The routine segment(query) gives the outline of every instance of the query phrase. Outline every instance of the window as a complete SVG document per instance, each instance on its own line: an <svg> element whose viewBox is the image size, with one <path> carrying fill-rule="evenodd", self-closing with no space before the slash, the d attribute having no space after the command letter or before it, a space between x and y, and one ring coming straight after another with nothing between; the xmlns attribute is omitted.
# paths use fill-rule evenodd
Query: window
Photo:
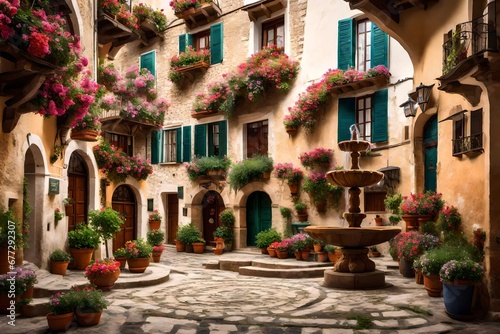
<svg viewBox="0 0 500 334"><path fill-rule="evenodd" d="M152 131L151 136L151 164L178 162L176 163L185 162L191 162L191 126L183 126L185 127L172 128Z"/></svg>
<svg viewBox="0 0 500 334"><path fill-rule="evenodd" d="M223 156L227 155L227 121L221 121L212 123L195 125L194 132L194 154L199 157L210 156L217 156L222 158Z"/></svg>
<svg viewBox="0 0 500 334"><path fill-rule="evenodd" d="M453 121L453 155L460 155L464 153L483 151L482 130L482 108L477 110L471 111L469 118L469 124L470 128L469 135L467 135L466 119L466 111L461 112L460 114L451 118Z"/></svg>
<svg viewBox="0 0 500 334"><path fill-rule="evenodd" d="M360 139L368 141L371 141L371 134L372 112L372 96L363 96L365 97L360 97L356 99L356 123L360 132Z"/></svg>
<svg viewBox="0 0 500 334"><path fill-rule="evenodd" d="M282 16L281 18L271 21L262 24L262 36L261 49L267 46L274 45L280 48L284 48L285 38L284 22L284 18Z"/></svg>
<svg viewBox="0 0 500 334"><path fill-rule="evenodd" d="M173 129L169 130L164 130L163 135L164 139L163 142L164 146L163 149L164 155L163 162L176 162L177 160L177 155L181 153L177 151L177 142L178 130L181 130L179 129Z"/></svg>
<svg viewBox="0 0 500 334"><path fill-rule="evenodd" d="M385 197L386 199L387 192L385 191L367 191L365 188L364 197L364 212L383 212L386 210L384 202Z"/></svg>
<svg viewBox="0 0 500 334"><path fill-rule="evenodd" d="M140 69L144 68L148 69L150 73L154 76L156 76L155 61L156 51L150 51L152 52L145 53L140 56Z"/></svg>
<svg viewBox="0 0 500 334"><path fill-rule="evenodd" d="M246 143L247 154L247 158L250 158L256 155L267 155L268 151L268 120L258 121L259 122L248 123L246 127L246 137L247 145Z"/></svg>
<svg viewBox="0 0 500 334"><path fill-rule="evenodd" d="M191 46L197 50L204 49L209 49L211 53L211 64L215 64L223 62L223 22L212 25L209 30L205 30L194 35L188 33L179 35L179 53L184 52L187 46Z"/></svg>
<svg viewBox="0 0 500 334"><path fill-rule="evenodd" d="M105 132L104 136L105 140L115 147L119 150L125 153L130 156L134 155L133 154L133 137L131 136L106 132Z"/></svg>
<svg viewBox="0 0 500 334"><path fill-rule="evenodd" d="M360 71L365 71L370 68L371 58L370 59L371 54L370 50L371 46L371 21L366 19L357 22L357 69Z"/></svg>

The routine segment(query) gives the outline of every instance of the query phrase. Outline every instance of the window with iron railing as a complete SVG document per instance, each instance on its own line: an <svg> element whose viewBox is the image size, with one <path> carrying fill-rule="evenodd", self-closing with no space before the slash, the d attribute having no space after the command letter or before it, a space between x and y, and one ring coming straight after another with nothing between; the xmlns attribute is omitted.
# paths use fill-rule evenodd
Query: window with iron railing
<svg viewBox="0 0 500 334"><path fill-rule="evenodd" d="M466 122L465 113L462 114L462 117L458 118L453 121L454 132L453 139L453 156L458 156L472 152L477 152L479 153L483 151L482 115L482 109L477 109L479 110L471 111L469 119L470 125L470 135L465 135L465 120Z"/></svg>

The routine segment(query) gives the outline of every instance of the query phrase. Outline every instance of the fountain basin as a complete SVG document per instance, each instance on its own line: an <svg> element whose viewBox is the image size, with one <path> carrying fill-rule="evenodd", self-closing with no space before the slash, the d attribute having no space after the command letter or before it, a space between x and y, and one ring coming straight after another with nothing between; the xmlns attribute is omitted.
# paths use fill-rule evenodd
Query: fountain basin
<svg viewBox="0 0 500 334"><path fill-rule="evenodd" d="M373 185L377 183L383 179L384 175L382 172L366 170L339 170L335 171L331 171L326 173L326 178L331 182L339 186L346 187L365 187Z"/></svg>
<svg viewBox="0 0 500 334"><path fill-rule="evenodd" d="M348 140L340 142L339 141L338 145L341 151L348 152L365 152L370 146L370 142L366 141L358 140Z"/></svg>
<svg viewBox="0 0 500 334"><path fill-rule="evenodd" d="M303 231L313 238L321 240L329 244L341 247L354 248L361 248L379 244L388 241L401 232L401 228L397 227L343 227L321 226L308 226Z"/></svg>

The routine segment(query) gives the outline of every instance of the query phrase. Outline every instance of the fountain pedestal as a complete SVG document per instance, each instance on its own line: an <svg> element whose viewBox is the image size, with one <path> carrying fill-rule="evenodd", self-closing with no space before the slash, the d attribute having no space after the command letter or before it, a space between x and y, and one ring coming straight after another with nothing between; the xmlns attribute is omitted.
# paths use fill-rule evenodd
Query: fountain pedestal
<svg viewBox="0 0 500 334"><path fill-rule="evenodd" d="M375 289L387 287L387 285L385 282L385 273L381 271L377 270L371 272L359 273L347 273L337 272L331 269L329 269L324 271L324 285L328 287L334 288L345 289L357 290L368 289Z"/></svg>

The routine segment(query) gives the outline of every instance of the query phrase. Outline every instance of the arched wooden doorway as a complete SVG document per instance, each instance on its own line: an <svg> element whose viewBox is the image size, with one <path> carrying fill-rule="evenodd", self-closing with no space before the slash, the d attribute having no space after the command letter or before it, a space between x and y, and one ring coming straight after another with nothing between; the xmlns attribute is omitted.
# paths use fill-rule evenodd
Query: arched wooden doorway
<svg viewBox="0 0 500 334"><path fill-rule="evenodd" d="M268 229L272 226L272 216L271 205L272 203L269 195L264 192L259 191L251 193L247 200L246 209L247 239L247 246L255 246L255 238L257 234L261 231Z"/></svg>
<svg viewBox="0 0 500 334"><path fill-rule="evenodd" d="M436 168L437 164L438 132L438 126L437 117L435 116L426 123L424 130L423 144L424 154L424 165L425 163L424 178L425 181L424 186L424 190L429 190L436 191L437 185L437 179Z"/></svg>
<svg viewBox="0 0 500 334"><path fill-rule="evenodd" d="M136 210L137 204L135 196L132 189L127 185L122 185L115 189L112 198L112 208L117 211L120 212L125 219L125 223L122 226L121 230L117 232L113 241L113 252L119 248L123 247L126 241L132 240L136 238L137 226Z"/></svg>
<svg viewBox="0 0 500 334"><path fill-rule="evenodd" d="M219 215L225 208L223 200L219 193L215 191L208 191L204 196L202 203L203 211L203 238L208 242L213 242L213 234L216 228L219 227Z"/></svg>
<svg viewBox="0 0 500 334"><path fill-rule="evenodd" d="M81 156L77 152L73 152L70 158L68 170L68 197L71 199L70 204L66 205L65 209L68 223L68 231L74 230L75 226L79 223L87 221L88 205L88 170L86 164Z"/></svg>

